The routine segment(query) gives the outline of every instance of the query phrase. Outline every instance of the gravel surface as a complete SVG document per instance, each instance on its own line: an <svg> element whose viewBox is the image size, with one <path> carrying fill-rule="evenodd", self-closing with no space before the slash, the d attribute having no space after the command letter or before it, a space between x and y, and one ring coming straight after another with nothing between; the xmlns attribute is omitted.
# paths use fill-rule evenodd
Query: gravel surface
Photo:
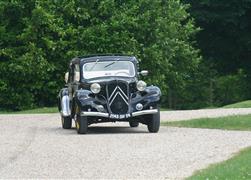
<svg viewBox="0 0 251 180"><path fill-rule="evenodd" d="M211 109L193 110L174 111L165 111L161 112L161 120L164 121L174 121L187 120L201 118L208 118L221 117L235 115L244 115L251 114L251 108L230 108L226 109L220 108L222 109Z"/></svg>
<svg viewBox="0 0 251 180"><path fill-rule="evenodd" d="M195 171L206 167L210 164L230 158L233 154L246 147L251 146L251 132L228 131L201 129L161 127L160 132L156 134L152 134L148 133L147 128L143 125L137 128L129 128L128 123L111 123L91 125L89 135L77 135L75 128L68 130L62 129L60 119L58 114L47 114L42 115L0 115L0 122L1 131L0 142L0 178L86 178L95 179L99 178L106 179L126 179L130 178L145 179L182 179L189 176Z"/></svg>

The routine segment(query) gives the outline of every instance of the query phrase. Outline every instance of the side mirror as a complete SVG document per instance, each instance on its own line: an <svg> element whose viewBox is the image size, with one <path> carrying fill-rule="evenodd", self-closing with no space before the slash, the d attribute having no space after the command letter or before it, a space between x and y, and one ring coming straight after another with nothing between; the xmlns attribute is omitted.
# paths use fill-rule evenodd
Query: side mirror
<svg viewBox="0 0 251 180"><path fill-rule="evenodd" d="M68 83L69 73L70 72L66 72L65 75L65 82Z"/></svg>
<svg viewBox="0 0 251 180"><path fill-rule="evenodd" d="M143 76L147 76L148 75L148 71L147 70L143 70L139 73Z"/></svg>

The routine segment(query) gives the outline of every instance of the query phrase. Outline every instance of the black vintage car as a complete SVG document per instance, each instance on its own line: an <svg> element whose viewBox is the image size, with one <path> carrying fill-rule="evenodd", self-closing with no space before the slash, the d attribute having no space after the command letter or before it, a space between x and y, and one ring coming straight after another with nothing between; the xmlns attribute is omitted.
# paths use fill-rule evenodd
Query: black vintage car
<svg viewBox="0 0 251 180"><path fill-rule="evenodd" d="M131 127L137 127L141 123L147 125L149 132L158 132L160 124L160 114L158 104L160 100L161 92L159 88L153 85L147 86L145 82L139 79L140 75L144 76L148 74L148 71L144 71L138 72L138 62L136 58L132 56L120 56L116 55L98 56L86 56L72 59L70 63L69 70L65 75L66 84L64 88L60 90L58 98L58 106L61 116L63 129L70 129L72 126L72 120L75 120L76 127L78 134L85 134L88 130L88 125L95 123L110 122L123 121L127 121Z"/></svg>

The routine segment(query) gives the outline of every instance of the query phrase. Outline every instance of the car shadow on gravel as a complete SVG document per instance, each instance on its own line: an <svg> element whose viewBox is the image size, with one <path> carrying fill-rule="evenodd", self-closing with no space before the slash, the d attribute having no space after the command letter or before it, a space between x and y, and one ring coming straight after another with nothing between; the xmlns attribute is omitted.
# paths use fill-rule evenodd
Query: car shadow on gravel
<svg viewBox="0 0 251 180"><path fill-rule="evenodd" d="M88 128L88 134L93 135L98 134L96 135L104 134L108 134L106 135L113 134L146 134L148 133L147 129L141 128L122 127L106 126L96 126L92 127L92 126ZM43 131L46 131L46 133L60 134L63 135L77 135L77 132L75 127L74 127L70 129L64 129L60 127L55 127L51 128L43 128Z"/></svg>
<svg viewBox="0 0 251 180"><path fill-rule="evenodd" d="M105 126L98 127L100 126L97 126L93 127L89 127L88 130L88 134L131 134L144 133L148 133L148 131L141 128L122 127L113 127L107 126L103 127Z"/></svg>

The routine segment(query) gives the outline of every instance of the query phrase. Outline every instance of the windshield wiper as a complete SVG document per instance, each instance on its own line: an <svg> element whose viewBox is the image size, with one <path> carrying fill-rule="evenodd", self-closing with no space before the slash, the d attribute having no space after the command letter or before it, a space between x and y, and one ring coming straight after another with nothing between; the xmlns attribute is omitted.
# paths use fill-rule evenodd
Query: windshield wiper
<svg viewBox="0 0 251 180"><path fill-rule="evenodd" d="M103 67L106 68L116 63L119 59L116 59L116 60L105 66Z"/></svg>
<svg viewBox="0 0 251 180"><path fill-rule="evenodd" d="M95 66L96 66L99 61L99 59L97 59L95 63L90 69L91 72Z"/></svg>

